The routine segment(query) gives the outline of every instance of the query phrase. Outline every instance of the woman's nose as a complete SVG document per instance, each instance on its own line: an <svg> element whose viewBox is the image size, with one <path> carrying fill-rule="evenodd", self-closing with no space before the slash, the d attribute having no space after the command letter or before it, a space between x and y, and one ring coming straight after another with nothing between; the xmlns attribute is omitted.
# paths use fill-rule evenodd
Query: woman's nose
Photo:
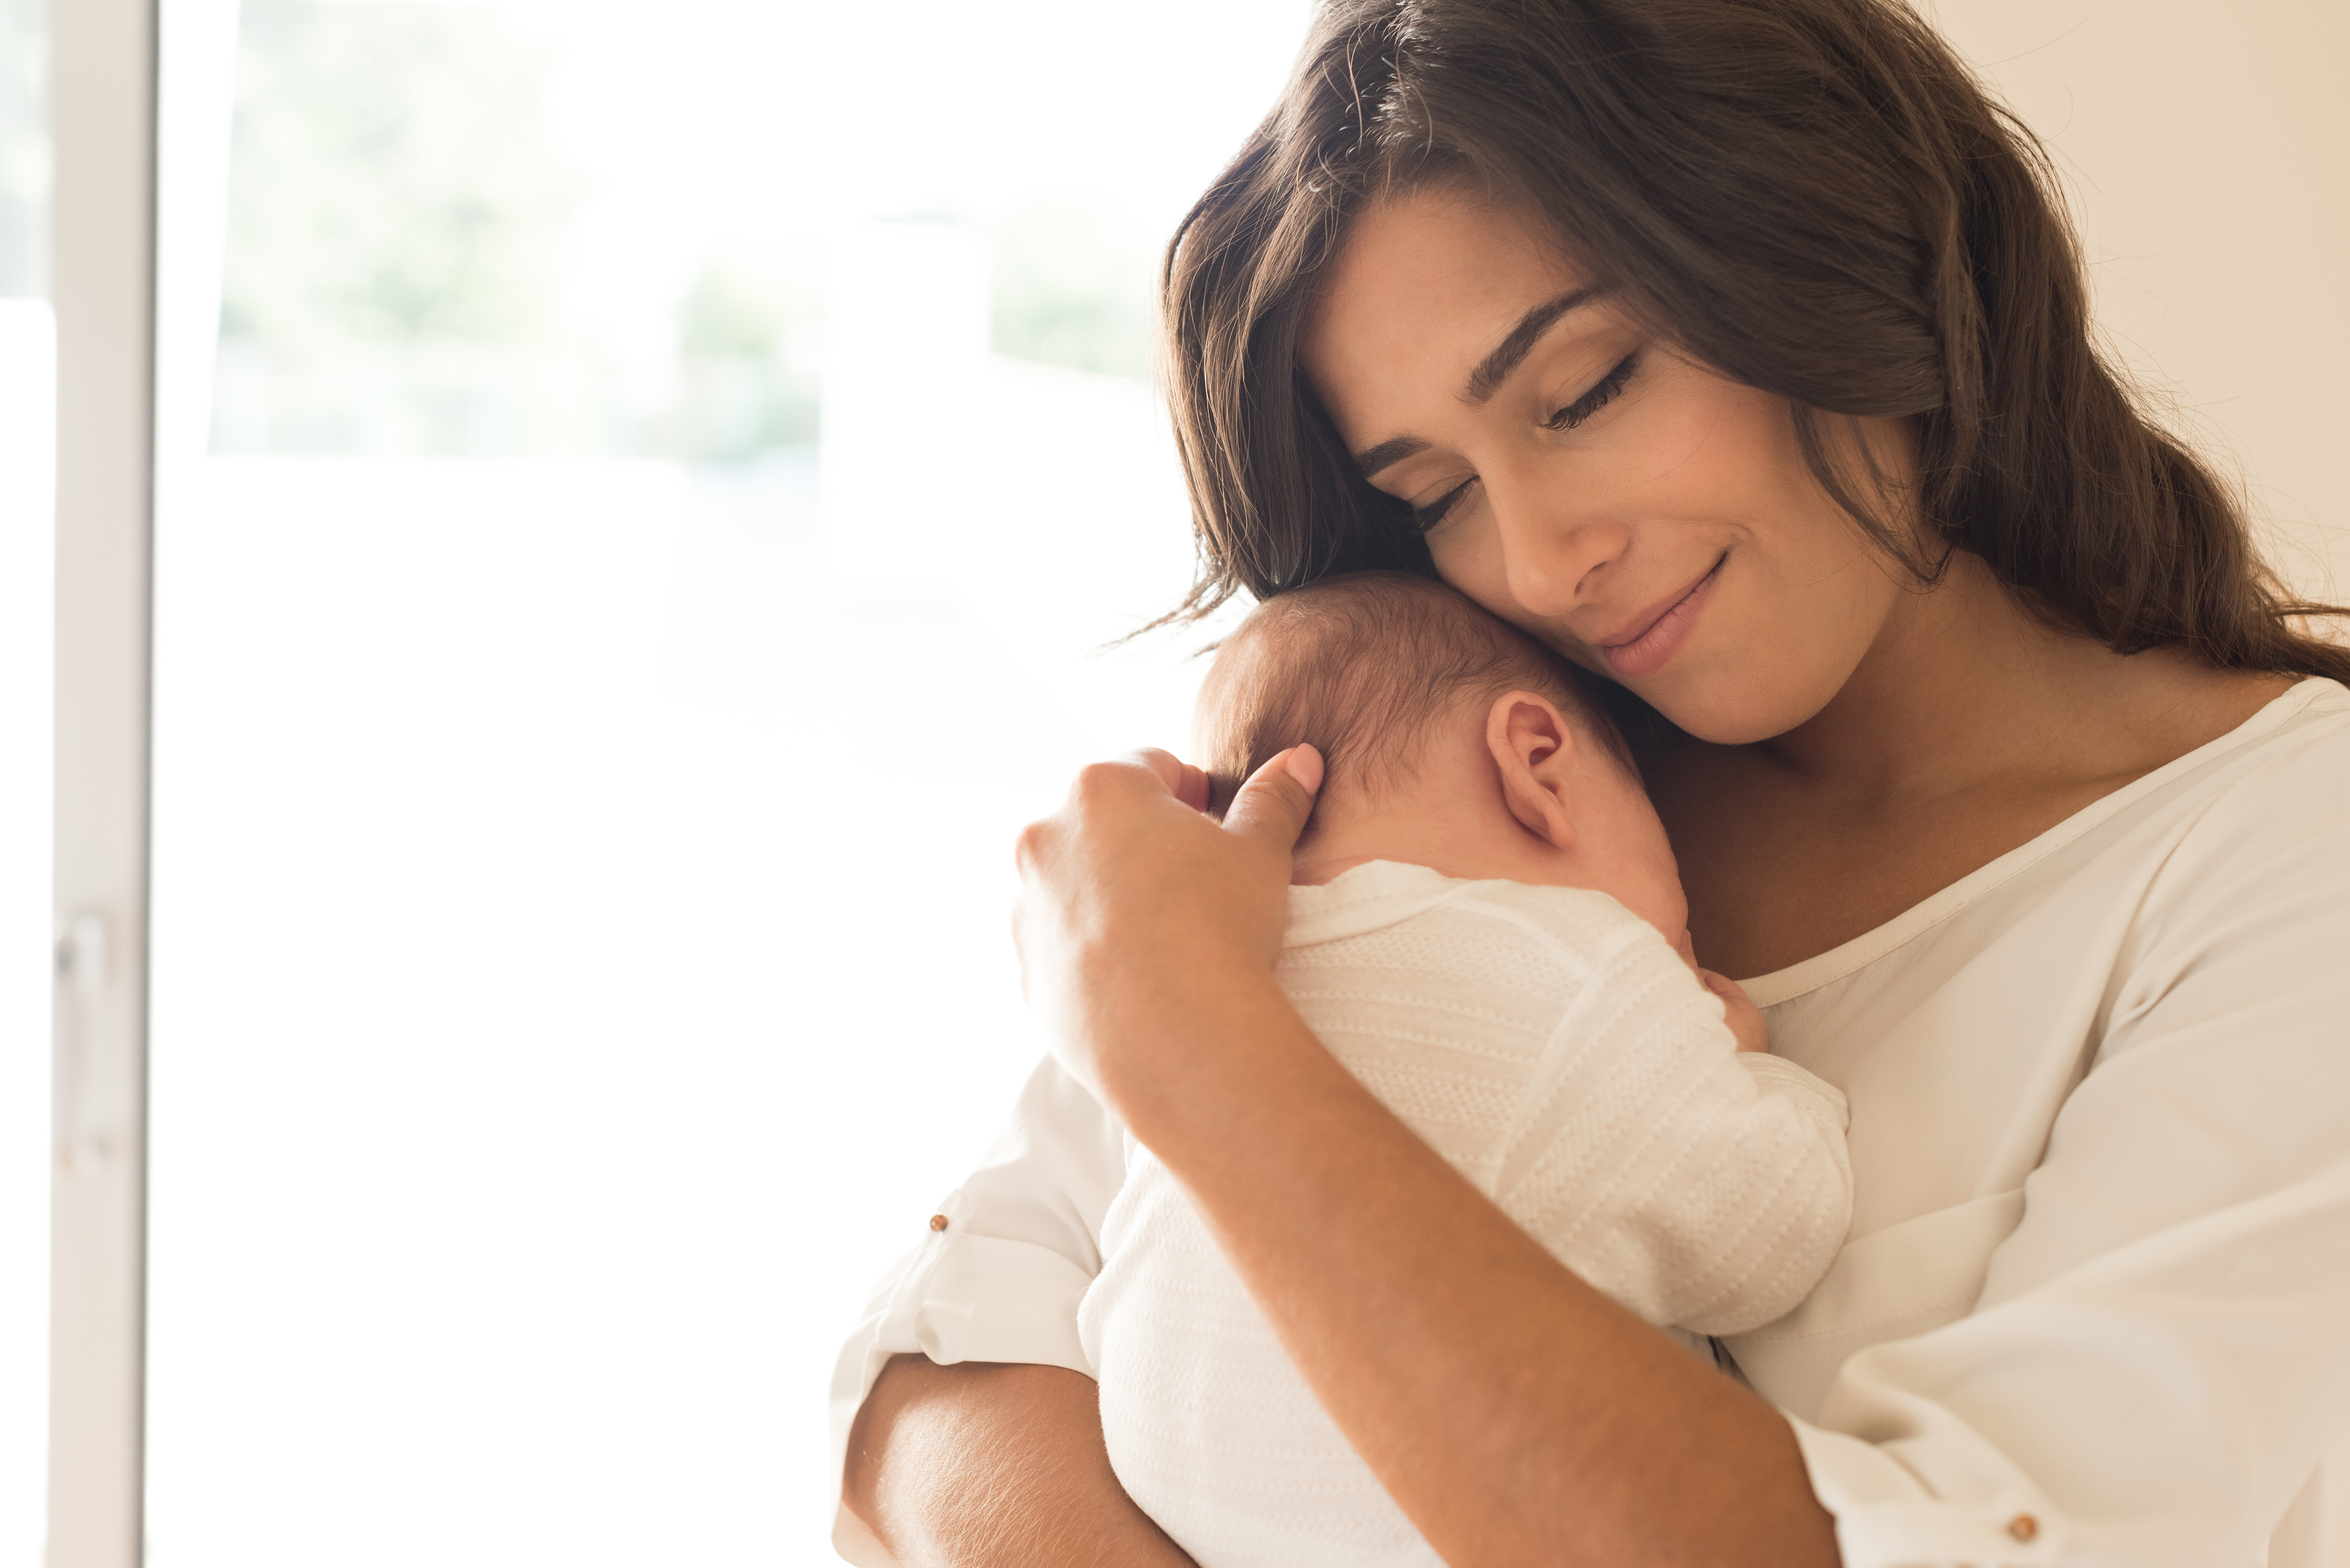
<svg viewBox="0 0 2350 1568"><path fill-rule="evenodd" d="M1564 618L1591 597L1606 567L1622 556L1629 544L1629 529L1621 520L1580 503L1554 481L1546 486L1532 476L1497 485L1488 478L1488 499L1498 534L1507 587L1513 598L1526 611L1543 618Z"/></svg>

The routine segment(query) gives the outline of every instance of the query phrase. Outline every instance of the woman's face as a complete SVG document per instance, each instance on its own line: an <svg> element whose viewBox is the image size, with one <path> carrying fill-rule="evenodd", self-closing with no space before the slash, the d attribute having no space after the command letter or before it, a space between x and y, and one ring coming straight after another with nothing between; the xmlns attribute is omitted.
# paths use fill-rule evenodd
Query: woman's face
<svg viewBox="0 0 2350 1568"><path fill-rule="evenodd" d="M1730 744L1776 736L1814 716L1838 692L1908 597L1886 562L1819 486L1802 459L1785 400L1728 380L1648 337L1514 213L1439 190L1378 204L1359 218L1308 327L1304 358L1314 386L1373 483L1415 507L1443 578L1582 665L1623 682L1691 734ZM1885 421L1880 451L1907 452L1904 431Z"/></svg>

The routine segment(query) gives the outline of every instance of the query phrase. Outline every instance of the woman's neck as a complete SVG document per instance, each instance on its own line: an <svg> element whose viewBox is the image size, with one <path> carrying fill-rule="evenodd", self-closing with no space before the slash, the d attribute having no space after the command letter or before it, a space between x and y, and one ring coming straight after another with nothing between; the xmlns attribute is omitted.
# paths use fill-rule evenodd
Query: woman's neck
<svg viewBox="0 0 2350 1568"><path fill-rule="evenodd" d="M2217 670L2173 649L2123 657L2086 639L2051 629L2018 605L1975 558L1960 556L1938 589L1909 596L1835 700L1808 722L1773 740L1745 746L1681 745L1650 769L1652 794L1679 858L1700 961L1735 976L1758 976L1827 950L1867 931L2142 775L2234 729L2293 683L2287 677Z"/></svg>
<svg viewBox="0 0 2350 1568"><path fill-rule="evenodd" d="M2052 787L2067 791L2106 780L2115 788L2234 728L2290 685L2290 678L2218 670L2174 649L2122 656L2086 637L2052 628L2022 606L1977 556L1960 553L1938 587L1908 595L1836 697L1813 720L1756 748L1789 772L1849 802L1897 806L1990 788L2002 794Z"/></svg>

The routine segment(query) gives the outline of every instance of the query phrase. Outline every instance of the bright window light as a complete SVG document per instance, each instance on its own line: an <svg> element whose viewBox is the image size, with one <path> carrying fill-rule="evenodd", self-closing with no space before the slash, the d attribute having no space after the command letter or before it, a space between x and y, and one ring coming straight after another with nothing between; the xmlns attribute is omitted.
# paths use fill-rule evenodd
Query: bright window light
<svg viewBox="0 0 2350 1568"><path fill-rule="evenodd" d="M1096 3L411 5L372 0L244 0L167 39L166 249L219 281L164 313L167 461L159 510L149 1540L158 1568L829 1563L824 1390L865 1290L977 1156L1035 1055L1006 935L1013 836L1089 757L1184 740L1201 632L1109 646L1180 599L1193 561L1171 441L1147 379L1150 281L1163 239L1272 99L1305 29L1304 0L1199 0L1183 19Z"/></svg>

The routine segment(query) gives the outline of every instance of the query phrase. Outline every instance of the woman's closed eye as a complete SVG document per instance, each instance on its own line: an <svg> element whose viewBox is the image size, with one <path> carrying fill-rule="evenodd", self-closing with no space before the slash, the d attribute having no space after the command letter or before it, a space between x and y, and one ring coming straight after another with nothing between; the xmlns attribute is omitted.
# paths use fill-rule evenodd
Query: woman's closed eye
<svg viewBox="0 0 2350 1568"><path fill-rule="evenodd" d="M1628 354L1574 401L1557 410L1543 424L1543 429L1559 433L1575 429L1619 397L1638 368L1639 354L1638 350ZM1478 479L1472 474L1452 485L1431 502L1412 506L1411 515L1418 530L1425 535L1440 525Z"/></svg>
<svg viewBox="0 0 2350 1568"><path fill-rule="evenodd" d="M1424 534L1432 530L1440 524L1464 493L1476 483L1476 476L1471 475L1454 485L1431 503L1412 507L1412 518L1417 528Z"/></svg>
<svg viewBox="0 0 2350 1568"><path fill-rule="evenodd" d="M1544 429L1555 431L1570 431L1575 429L1619 396L1638 368L1639 356L1637 350L1627 355L1580 397L1555 412L1544 424Z"/></svg>

